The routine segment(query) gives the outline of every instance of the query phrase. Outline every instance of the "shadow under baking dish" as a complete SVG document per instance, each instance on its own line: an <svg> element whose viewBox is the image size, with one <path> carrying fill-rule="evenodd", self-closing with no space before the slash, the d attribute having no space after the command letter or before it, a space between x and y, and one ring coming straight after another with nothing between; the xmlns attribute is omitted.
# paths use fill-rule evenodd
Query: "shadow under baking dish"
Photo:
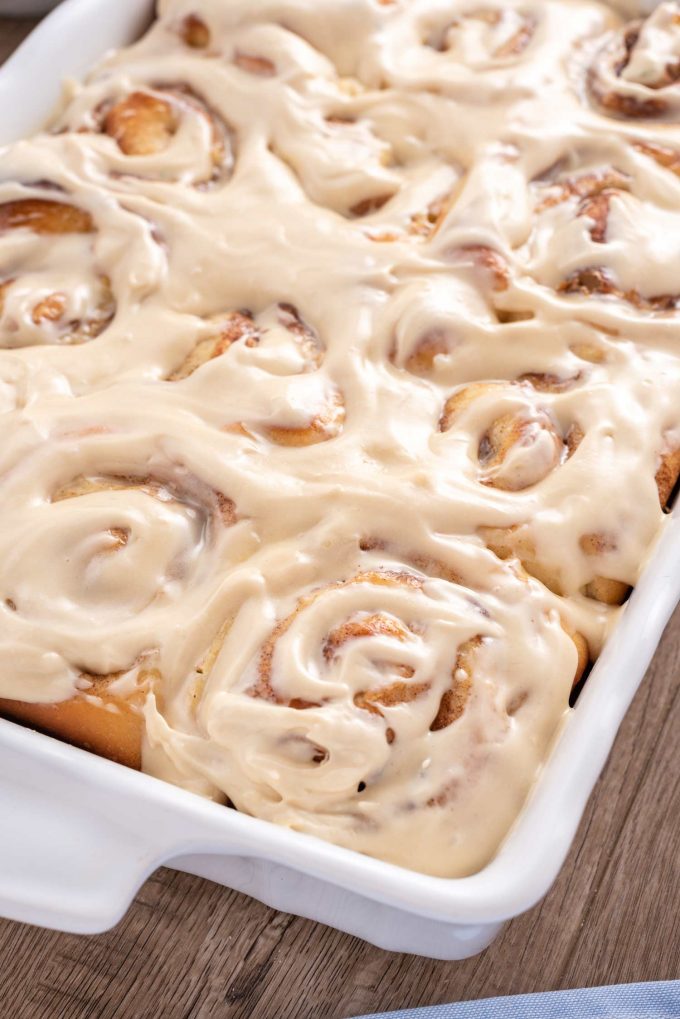
<svg viewBox="0 0 680 1019"><path fill-rule="evenodd" d="M588 799L680 593L680 514L676 508L656 545L648 565L562 731L523 812L494 860L479 873L460 879L436 878L406 870L228 809L146 775L134 772L11 722L0 720L0 816L4 820L0 852L0 914L13 919L72 932L91 933L108 929L124 914L141 883L160 865L168 864L245 892L271 906L325 923L383 948L443 959L464 959L487 946L507 920L530 908L546 893L562 865ZM81 74L107 49L132 41L150 21L151 3L144 0L68 0L35 31L0 72L0 143L35 131L51 111L64 76Z"/></svg>

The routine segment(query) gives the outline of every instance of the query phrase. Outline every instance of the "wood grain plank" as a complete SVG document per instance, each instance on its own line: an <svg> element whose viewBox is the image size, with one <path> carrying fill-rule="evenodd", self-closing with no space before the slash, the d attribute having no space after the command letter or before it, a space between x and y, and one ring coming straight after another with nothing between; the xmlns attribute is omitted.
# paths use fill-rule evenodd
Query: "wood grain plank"
<svg viewBox="0 0 680 1019"><path fill-rule="evenodd" d="M623 981L680 978L680 882L677 875L680 856L680 785L677 766L680 747L680 610L671 622L648 675L622 727L613 754L591 800L568 859L554 888L540 905L508 926L502 937L483 955L461 963L444 963L381 952L356 939L307 921L278 913L246 897L201 880L165 869L150 877L119 927L102 936L83 938L0 921L0 1015L21 1019L128 1019L161 1016L170 1019L336 1019L362 1012L504 994ZM0 61L8 55L30 28L30 22L0 20Z"/></svg>

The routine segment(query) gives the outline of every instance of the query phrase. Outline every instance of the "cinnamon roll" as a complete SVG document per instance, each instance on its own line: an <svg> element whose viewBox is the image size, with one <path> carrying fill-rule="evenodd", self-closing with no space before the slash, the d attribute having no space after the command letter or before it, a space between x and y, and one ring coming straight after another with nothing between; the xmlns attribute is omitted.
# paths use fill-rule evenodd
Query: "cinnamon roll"
<svg viewBox="0 0 680 1019"><path fill-rule="evenodd" d="M324 119L318 114L315 123L309 125L308 114L295 125L281 125L272 145L272 150L295 174L305 192L311 200L347 216L363 217L382 208L399 191L400 177L394 165L394 157L390 146L373 131L370 121L349 119Z"/></svg>
<svg viewBox="0 0 680 1019"><path fill-rule="evenodd" d="M666 206L669 187L680 192L671 176L665 181L659 180L633 157L636 150L653 159L664 171L672 168L672 151L645 150L645 143L638 142L629 147L576 148L530 184L534 204L532 233L526 248L526 267L539 283L553 287L557 293L573 299L578 296L625 302L642 312L672 312L680 305L680 290L669 266L675 255L680 217ZM630 250L636 251L635 260L630 257Z"/></svg>
<svg viewBox="0 0 680 1019"><path fill-rule="evenodd" d="M448 432L463 417L476 436L476 457L479 479L482 484L509 491L523 490L537 484L575 452L583 436L580 426L574 422L565 433L548 411L534 395L536 389L556 390L560 388L562 381L540 376L533 380L527 379L508 385L501 383L481 383L470 385L455 393L446 402L439 425L441 432Z"/></svg>
<svg viewBox="0 0 680 1019"><path fill-rule="evenodd" d="M603 531L581 533L578 542L578 549L572 549L571 554L585 556L586 571L591 577L581 586L581 592L587 597L608 605L621 605L630 593L631 583L605 574L612 571L612 555L618 552L618 539L615 533ZM488 547L502 559L518 559L530 575L534 576L557 594L566 594L564 579L554 561L543 559L537 548L530 523L505 527L480 527L479 532ZM680 447L662 451L658 457L658 468L654 478L662 511L666 510L680 475Z"/></svg>
<svg viewBox="0 0 680 1019"><path fill-rule="evenodd" d="M287 167L305 194L311 201L356 223L371 240L381 242L412 238L430 240L455 202L464 174L464 167L455 147L445 160L433 160L424 137L426 130L418 121L419 109L397 109L389 99L358 86L356 93L345 89L343 79L334 79L327 85L329 96L322 108L305 104L288 119L274 124L270 149Z"/></svg>
<svg viewBox="0 0 680 1019"><path fill-rule="evenodd" d="M133 178L186 183L203 188L222 182L230 175L233 165L231 130L216 111L187 84L142 84L131 90L112 91L105 82L91 86L93 95L86 94L73 102L55 124L55 131L93 132L103 136L98 149L111 175L120 179ZM94 108L87 106L94 101Z"/></svg>
<svg viewBox="0 0 680 1019"><path fill-rule="evenodd" d="M431 572L377 549L361 553L338 579L318 577L296 593L289 582L274 601L276 622L247 635L248 606L234 619L197 708L199 723L208 725L212 745L220 750L210 758L203 740L189 737L172 744L174 765L199 767L240 809L313 833L377 856L433 874L466 873L479 868L526 791L538 746L519 764L518 734L530 724L541 744L550 738L568 704L569 692L585 666L586 644L547 604L539 586L478 550L476 587L471 588L457 571L469 569L468 552L457 562L435 565L428 554L421 559L435 567ZM501 760L508 753L515 763L501 781L506 810L479 809L500 777ZM237 646L247 663L231 681L220 672ZM169 733L159 715L150 724L151 740L168 746ZM524 662L521 669L511 667L516 655ZM525 640L532 641L532 654L527 657Z"/></svg>
<svg viewBox="0 0 680 1019"><path fill-rule="evenodd" d="M519 58L531 43L537 27L538 19L532 11L526 8L491 6L471 8L456 15L444 25L432 27L426 38L426 44L437 52L459 59L467 66L486 68L495 64Z"/></svg>
<svg viewBox="0 0 680 1019"><path fill-rule="evenodd" d="M593 102L607 115L624 119L660 119L675 123L680 115L680 6L676 0L665 0L645 19L638 19L610 33L599 48L588 71L587 80L589 94Z"/></svg>
<svg viewBox="0 0 680 1019"><path fill-rule="evenodd" d="M43 344L79 344L95 338L109 325L115 312L115 302L108 277L92 265L93 238L96 228L91 213L67 201L41 197L23 197L0 202L0 347L19 347Z"/></svg>
<svg viewBox="0 0 680 1019"><path fill-rule="evenodd" d="M453 6L436 3L408 9L386 26L379 60L384 79L393 87L412 89L468 100L470 91L476 90L478 102L492 102L503 97L518 99L521 93L521 76L538 54L536 40L542 35L556 51L562 42L567 53L571 42L588 29L588 11L575 11L571 24L564 23L553 33L551 23L558 12L549 4L529 2L510 3L484 2Z"/></svg>
<svg viewBox="0 0 680 1019"><path fill-rule="evenodd" d="M432 379L449 375L455 384L465 376L483 373L484 357L479 357L479 367L468 363L462 368L462 362L477 349L486 328L495 324L496 314L489 298L500 292L493 289L494 276L474 262L470 256L459 255L455 273L432 278L409 280L392 295L375 338L376 356L387 357L394 366L419 377Z"/></svg>
<svg viewBox="0 0 680 1019"><path fill-rule="evenodd" d="M285 374L312 371L322 366L324 347L316 331L304 320L295 306L287 302L280 302L255 315L249 311L237 311L215 318L208 326L209 335L198 340L185 359L169 376L170 381L180 381L188 377L204 364L225 353L236 343L254 351L255 360L265 354L280 352L290 363ZM277 372L283 372L283 365L277 361Z"/></svg>
<svg viewBox="0 0 680 1019"><path fill-rule="evenodd" d="M140 768L143 729L142 710L146 695L152 690L161 698L163 653L159 643L159 624L191 581L202 574L202 562L219 543L219 534L237 520L233 502L176 464L156 465L151 472L139 474L137 465L129 464L130 474L79 475L63 483L56 482L45 499L36 501L28 517L12 492L8 500L17 507L4 515L0 647L4 678L0 685L0 712L131 767ZM123 467L121 460L110 458L117 468Z"/></svg>
<svg viewBox="0 0 680 1019"><path fill-rule="evenodd" d="M311 413L305 411L303 418L299 423L293 420L267 424L260 426L267 439L273 444L286 447L304 447L326 442L339 436L342 431L346 414L343 398L339 392L331 388L324 387L320 392L308 394L311 398Z"/></svg>
<svg viewBox="0 0 680 1019"><path fill-rule="evenodd" d="M271 407L254 408L247 419L231 421L226 427L247 437L261 435L271 444L286 447L301 447L315 445L336 437L341 433L345 418L344 398L338 388L318 372L323 362L324 346L316 330L304 320L295 306L287 302L279 302L254 315L248 311L228 313L207 323L207 335L197 341L183 361L169 376L169 381L178 382L187 379L205 365L213 364L234 347L240 351L241 361L254 370L266 370L271 376L269 394L275 395L279 408L272 413Z"/></svg>
<svg viewBox="0 0 680 1019"><path fill-rule="evenodd" d="M367 237L374 242L382 243L411 241L429 242L435 237L455 205L463 180L452 166L446 173L429 176L422 182L416 181L412 187L406 186L398 197L391 201L375 203L371 200L352 212L367 220L361 225Z"/></svg>

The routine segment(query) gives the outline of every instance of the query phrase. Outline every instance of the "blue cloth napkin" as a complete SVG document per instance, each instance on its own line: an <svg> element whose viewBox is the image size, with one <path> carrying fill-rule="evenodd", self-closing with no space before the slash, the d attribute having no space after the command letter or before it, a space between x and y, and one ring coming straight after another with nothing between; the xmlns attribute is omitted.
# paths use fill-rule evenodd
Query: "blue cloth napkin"
<svg viewBox="0 0 680 1019"><path fill-rule="evenodd" d="M380 1013L358 1017L355 1019L680 1019L680 981L653 982L493 998L447 1005Z"/></svg>

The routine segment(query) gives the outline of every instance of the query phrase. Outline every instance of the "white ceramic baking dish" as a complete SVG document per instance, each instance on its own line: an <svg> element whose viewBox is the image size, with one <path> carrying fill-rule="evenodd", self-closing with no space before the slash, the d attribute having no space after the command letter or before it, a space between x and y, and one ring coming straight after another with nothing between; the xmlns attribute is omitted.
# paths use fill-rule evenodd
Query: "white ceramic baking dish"
<svg viewBox="0 0 680 1019"><path fill-rule="evenodd" d="M442 959L461 959L486 948L506 920L530 908L546 893L563 863L589 796L680 593L680 512L676 508L610 642L598 661L522 815L496 858L481 873L462 879L439 879L411 872L229 810L147 776L126 769L0 719L0 913L5 917L73 932L90 933L106 930L123 916L142 881L161 864L192 872L249 894L271 906L328 924L382 947ZM79 75L106 49L133 40L149 19L152 5L146 0L68 0L36 30L0 72L0 143L24 135L39 127L55 101L63 75Z"/></svg>

